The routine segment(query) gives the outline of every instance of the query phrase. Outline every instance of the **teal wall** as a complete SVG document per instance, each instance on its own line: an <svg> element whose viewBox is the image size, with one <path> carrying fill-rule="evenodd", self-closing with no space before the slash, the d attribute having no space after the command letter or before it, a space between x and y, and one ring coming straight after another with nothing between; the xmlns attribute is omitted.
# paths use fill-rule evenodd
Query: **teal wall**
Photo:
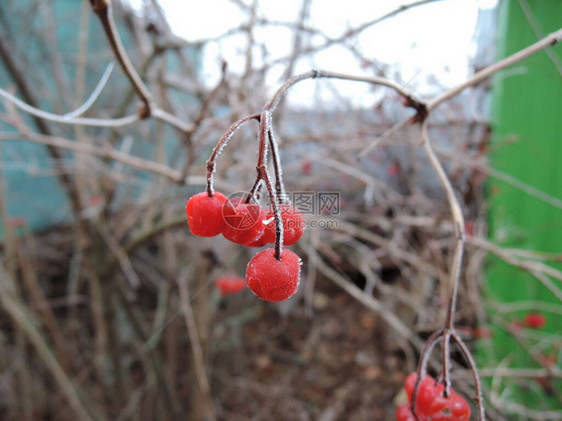
<svg viewBox="0 0 562 421"><path fill-rule="evenodd" d="M59 114L64 114L74 109L84 101L94 89L108 65L114 58L98 19L93 13L87 0L59 0L47 2L40 2L29 0L1 0L0 5L0 36L5 44L9 46L12 59L19 69L29 89L44 110ZM44 146L22 141L3 141L0 146L3 173L5 178L7 204L9 216L23 219L36 231L61 222L68 222L72 216L65 195L53 173L58 168L72 168L75 157L72 152L64 152L64 163L54 163ZM116 134L117 148L124 137L133 138L131 154L152 159L158 133L152 120L121 128L115 133L107 129L91 127L82 128L87 140L105 139ZM116 64L107 86L95 103L85 115L91 117L119 117L119 109L130 90L130 83ZM117 206L138 199L151 180L150 174L124 167L123 171L135 181L118 184ZM87 36L86 73L83 99L76 98L77 63L81 37ZM176 132L171 127L164 127L165 148L168 158L180 154L177 164L182 164L182 149ZM75 140L78 135L75 127L45 121L52 134ZM0 86L5 89L16 86L13 76L8 72L5 63L0 62ZM193 105L194 99L188 95L175 92L174 103ZM123 18L117 22L124 45L131 45ZM166 69L176 69L179 65L172 52L165 54ZM40 131L31 118L24 112L19 113L26 123L36 132ZM135 113L138 101L132 99L124 114ZM55 37L51 41L47 36L50 17ZM197 61L197 50L189 50L188 59ZM14 131L8 124L0 122L0 131ZM138 63L135 49L127 49L134 63ZM56 79L61 80L66 89L60 89ZM5 111L4 101L0 99L0 110ZM15 94L23 100L22 91L16 90ZM58 55L53 55L53 42ZM59 78L54 77L59 69ZM104 165L99 159L98 165Z"/></svg>

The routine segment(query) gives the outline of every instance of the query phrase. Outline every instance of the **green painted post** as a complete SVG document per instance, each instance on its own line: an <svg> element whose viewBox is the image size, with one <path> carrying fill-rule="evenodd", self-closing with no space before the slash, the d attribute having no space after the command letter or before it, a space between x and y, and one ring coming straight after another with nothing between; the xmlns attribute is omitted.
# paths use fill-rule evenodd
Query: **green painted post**
<svg viewBox="0 0 562 421"><path fill-rule="evenodd" d="M562 137L562 45L550 48L551 57L545 52L539 53L498 75L494 81L492 93L492 123L494 136L491 149L490 160L493 167L514 177L557 199L550 205L506 183L492 178L489 183L489 218L491 239L498 245L562 254ZM535 42L541 37L560 28L562 24L562 1L503 0L500 5L499 59L509 55ZM547 333L544 341L531 340L525 345L514 339L508 329L518 327L512 324L504 325L496 318L493 324L494 335L488 344L484 344L479 348L480 366L504 365L515 368L542 366L536 360L553 354L560 363L561 355L562 315L554 312L541 311L546 316L547 324L538 334ZM495 258L490 258L487 266L485 291L490 315L505 317L509 323L519 320L527 311L539 311L539 307L510 313L499 313L493 303L509 303L525 301L562 304L560 299L534 277ZM508 400L525 405L536 410L561 409L562 382L551 380L546 382L535 379L503 379L500 384L500 390ZM557 289L562 291L562 282L550 279ZM533 347L534 355L530 355L524 348Z"/></svg>

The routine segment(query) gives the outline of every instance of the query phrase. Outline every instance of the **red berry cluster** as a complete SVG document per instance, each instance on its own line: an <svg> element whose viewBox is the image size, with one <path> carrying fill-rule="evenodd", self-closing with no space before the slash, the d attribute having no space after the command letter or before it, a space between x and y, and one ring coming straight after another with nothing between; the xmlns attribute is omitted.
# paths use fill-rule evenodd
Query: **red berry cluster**
<svg viewBox="0 0 562 421"><path fill-rule="evenodd" d="M469 405L465 399L451 388L448 398L444 396L444 385L436 381L432 376L426 375L421 379L416 397L415 408L418 421L469 421L471 412ZM405 379L405 389L410 403L399 406L396 412L396 421L415 421L416 419L411 409L412 398L417 379L417 373L412 373Z"/></svg>
<svg viewBox="0 0 562 421"><path fill-rule="evenodd" d="M239 197L228 199L221 193L215 192L211 195L207 192L202 192L191 197L186 204L186 211L189 228L193 234L205 237L211 237L222 233L224 237L235 243L251 247L261 247L275 242L277 237L273 209L265 210L259 204L244 197ZM260 298L267 301L280 301L291 297L297 290L300 277L300 258L290 250L282 250L278 259L274 248L268 248L255 255L249 263L246 272L246 281L249 288ZM291 245L297 242L302 235L305 224L301 213L295 208L288 204L280 204L279 209L283 226L283 245Z"/></svg>

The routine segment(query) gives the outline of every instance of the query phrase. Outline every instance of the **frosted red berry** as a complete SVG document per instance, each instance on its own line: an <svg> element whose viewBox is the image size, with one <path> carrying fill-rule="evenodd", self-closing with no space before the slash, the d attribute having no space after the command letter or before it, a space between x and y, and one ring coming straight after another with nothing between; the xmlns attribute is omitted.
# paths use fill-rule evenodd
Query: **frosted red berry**
<svg viewBox="0 0 562 421"><path fill-rule="evenodd" d="M263 236L265 228L263 221L265 217L265 212L259 204L251 201L247 203L244 197L234 197L236 198L226 200L222 207L222 216L224 220L224 226L223 233L224 237L233 242L246 245L254 242Z"/></svg>
<svg viewBox="0 0 562 421"><path fill-rule="evenodd" d="M529 312L531 313L527 313L524 317L523 324L527 327L532 328L539 329L543 328L546 324L546 320L545 316L539 313L533 312Z"/></svg>
<svg viewBox="0 0 562 421"><path fill-rule="evenodd" d="M275 259L275 252L273 248L269 248L258 253L252 258L247 267L246 274L246 281L248 286L252 291L256 295L263 300L272 302L281 301L294 295L298 288L300 278L301 260L296 254L289 250L283 250L281 254L281 260Z"/></svg>
<svg viewBox="0 0 562 421"><path fill-rule="evenodd" d="M222 217L222 207L227 198L220 192L216 192L210 197L207 192L201 192L191 197L186 204L186 213L189 229L195 235L206 237L210 237L218 235L223 231L224 225L224 221Z"/></svg>
<svg viewBox="0 0 562 421"><path fill-rule="evenodd" d="M284 235L283 236L283 244L288 246L296 243L301 237L306 225L302 215L299 210L292 206L287 204L281 204L279 208L283 224ZM274 243L276 234L275 229L275 223L273 210L271 208L266 215L266 220L269 221L265 229L264 236L264 240L270 243Z"/></svg>
<svg viewBox="0 0 562 421"><path fill-rule="evenodd" d="M246 282L243 278L236 276L225 276L221 277L215 281L215 285L220 292L222 297L232 294L234 294L242 290L246 287Z"/></svg>

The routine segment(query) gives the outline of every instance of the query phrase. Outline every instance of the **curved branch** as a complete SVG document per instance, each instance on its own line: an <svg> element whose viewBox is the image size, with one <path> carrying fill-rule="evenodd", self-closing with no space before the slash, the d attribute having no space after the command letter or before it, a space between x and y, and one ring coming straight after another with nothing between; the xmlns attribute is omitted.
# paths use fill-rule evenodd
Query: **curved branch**
<svg viewBox="0 0 562 421"><path fill-rule="evenodd" d="M134 123L140 120L139 115L130 115L125 117L114 119L83 118L66 115L59 115L47 112L31 106L27 104L8 92L0 88L0 96L22 110L32 115L40 118L58 123L76 125L80 125L100 127L120 127Z"/></svg>
<svg viewBox="0 0 562 421"><path fill-rule="evenodd" d="M389 80L384 78L364 76L352 75L342 73L319 70L312 70L307 72L297 75L286 81L275 93L265 105L264 110L274 111L278 105L281 99L288 89L297 83L306 79L325 78L345 80L362 82L389 87L394 90L398 94L405 98L407 106L414 108L419 112L426 109L425 104L419 100L415 99L411 94L407 92L399 85Z"/></svg>
<svg viewBox="0 0 562 421"><path fill-rule="evenodd" d="M170 124L185 133L189 133L195 130L195 125L187 123L156 106L148 89L133 65L126 51L120 38L114 21L113 12L110 0L90 0L90 4L98 17L106 34L106 36L116 58L120 64L123 71L130 81L135 91L139 97L143 105L138 114L140 119L148 118L152 115L155 118Z"/></svg>
<svg viewBox="0 0 562 421"><path fill-rule="evenodd" d="M97 99L101 93L110 77L113 70L115 66L115 62L113 61L109 63L100 80L91 94L85 102L79 107L73 111L65 114L64 116L68 118L73 118L77 117L81 115L89 109Z"/></svg>
<svg viewBox="0 0 562 421"><path fill-rule="evenodd" d="M207 162L207 185L206 190L210 198L214 193L213 185L214 181L214 173L216 169L216 160L230 139L234 134L242 125L251 120L255 120L260 121L260 114L253 114L240 119L232 124L219 140L217 144L213 150L209 159Z"/></svg>
<svg viewBox="0 0 562 421"><path fill-rule="evenodd" d="M98 17L102 25L114 54L139 97L145 106L145 110L141 114L142 118L149 117L152 105L152 98L150 93L136 70L127 54L122 42L118 34L113 15L113 9L109 0L90 0L93 10Z"/></svg>

